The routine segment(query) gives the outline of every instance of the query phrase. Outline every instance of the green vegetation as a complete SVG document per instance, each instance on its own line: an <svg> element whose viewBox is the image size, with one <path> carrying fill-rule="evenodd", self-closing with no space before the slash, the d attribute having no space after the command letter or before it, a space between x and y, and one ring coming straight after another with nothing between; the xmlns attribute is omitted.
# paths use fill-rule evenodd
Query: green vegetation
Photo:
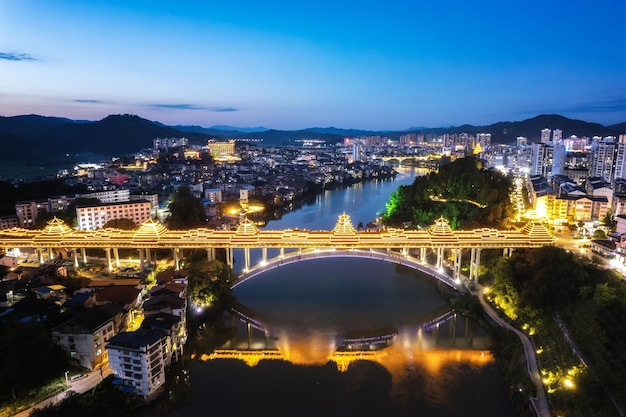
<svg viewBox="0 0 626 417"><path fill-rule="evenodd" d="M409 222L415 225L431 224L441 215L448 220L452 229L459 229L485 227L507 227L514 213L513 205L510 199L510 191L512 187L512 178L503 175L495 170L485 169L481 161L473 157L465 157L443 166L437 173L433 172L425 176L417 177L412 185L399 187L390 198L384 218L385 224L398 225Z"/></svg>
<svg viewBox="0 0 626 417"><path fill-rule="evenodd" d="M170 230L184 230L193 228L206 226L206 217L201 200L193 196L188 186L180 186L172 196L170 206L169 204L170 215L167 220L167 225Z"/></svg>
<svg viewBox="0 0 626 417"><path fill-rule="evenodd" d="M190 252L185 261L185 265L189 273L187 293L191 304L197 307L221 310L229 307L232 300L230 282L234 279L232 270L223 262L219 260L208 261L206 251L200 250Z"/></svg>
<svg viewBox="0 0 626 417"><path fill-rule="evenodd" d="M46 328L39 323L18 323L0 327L0 392L0 416L8 415L17 410L22 406L47 397L62 390L64 379L64 371L68 369L65 353L54 345Z"/></svg>
<svg viewBox="0 0 626 417"><path fill-rule="evenodd" d="M488 297L515 326L528 332L537 348L541 371L554 415L573 416L612 416L617 414L613 401L619 404L626 404L626 394L623 389L626 379L626 286L613 271L599 269L588 260L556 247L544 247L537 249L517 249L510 258L493 258L486 262L481 282L489 287Z"/></svg>
<svg viewBox="0 0 626 417"><path fill-rule="evenodd" d="M124 416L129 415L129 411L133 405L137 406L136 399L135 399L124 394L115 386L111 382L114 376L109 376L101 383L97 385L94 389L83 394L74 394L69 396L56 406L50 406L40 409L33 410L30 415L32 417L54 417L59 416L70 417L74 416L81 417L86 416L105 417Z"/></svg>

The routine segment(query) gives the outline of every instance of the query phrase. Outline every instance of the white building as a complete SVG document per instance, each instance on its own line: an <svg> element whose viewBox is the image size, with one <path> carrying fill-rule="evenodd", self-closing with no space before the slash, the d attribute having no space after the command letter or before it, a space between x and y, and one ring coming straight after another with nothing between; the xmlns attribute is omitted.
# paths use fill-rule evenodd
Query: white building
<svg viewBox="0 0 626 417"><path fill-rule="evenodd" d="M99 200L103 203L111 203L126 202L130 200L130 190L126 189L118 189L116 190L104 191L91 193L81 194L77 195L77 197L84 198L94 198Z"/></svg>
<svg viewBox="0 0 626 417"><path fill-rule="evenodd" d="M76 211L79 230L95 230L101 228L110 220L125 218L131 220L138 225L151 218L151 203L144 200L142 201L137 201L113 204L105 204L94 206L76 207Z"/></svg>
<svg viewBox="0 0 626 417"><path fill-rule="evenodd" d="M109 365L115 376L123 380L123 385L133 387L138 395L145 398L155 393L165 383L165 371L171 360L171 356L168 350L168 337L166 331L155 329L141 328L134 332L121 332L111 338L107 345Z"/></svg>

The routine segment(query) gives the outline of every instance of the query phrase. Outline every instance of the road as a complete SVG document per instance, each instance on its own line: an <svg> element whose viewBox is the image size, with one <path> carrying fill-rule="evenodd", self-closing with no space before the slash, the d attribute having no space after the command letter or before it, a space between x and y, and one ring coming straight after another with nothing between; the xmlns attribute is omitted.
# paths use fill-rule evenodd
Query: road
<svg viewBox="0 0 626 417"><path fill-rule="evenodd" d="M505 322L491 306L491 305L484 300L483 286L477 285L478 294L477 295L485 312L497 323L501 326L513 332L519 337L523 344L526 358L527 370L530 377L536 387L537 397L530 399L539 417L550 417L550 412L547 398L543 384L539 372L537 359L534 346L528 336L519 330Z"/></svg>
<svg viewBox="0 0 626 417"><path fill-rule="evenodd" d="M51 397L37 404L34 404L29 408L13 416L15 417L27 417L35 409L40 409L52 404L57 404L67 397L70 392L82 393L86 392L95 387L105 378L113 372L108 368L104 368L102 374L99 369L84 375L85 377L78 379L73 382L71 382L66 390Z"/></svg>

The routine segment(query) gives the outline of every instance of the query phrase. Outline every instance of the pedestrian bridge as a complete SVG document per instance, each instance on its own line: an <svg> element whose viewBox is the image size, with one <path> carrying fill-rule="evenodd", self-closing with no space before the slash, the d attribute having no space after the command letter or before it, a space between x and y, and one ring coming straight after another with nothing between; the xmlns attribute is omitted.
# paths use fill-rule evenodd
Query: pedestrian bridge
<svg viewBox="0 0 626 417"><path fill-rule="evenodd" d="M243 219L235 230L218 230L203 228L184 230L169 230L160 222L150 219L145 222L136 230L124 230L109 228L92 231L72 229L59 219L50 220L44 229L30 229L16 228L0 230L0 249L6 251L12 248L31 248L36 250L41 264L57 258L62 251L71 252L75 266L79 265L80 258L86 264L86 249L97 249L104 251L109 271L120 266L118 249L134 249L138 251L139 263L142 270L151 260L151 249L171 249L176 270L184 250L205 249L209 260L216 259L216 250L225 250L225 261L232 268L234 264L233 249L242 249L244 253L243 275L240 280L245 280L247 275L267 265L277 266L288 261L299 261L321 256L352 256L369 257L419 267L410 256L415 256L421 264L426 264L427 251L432 251L436 255L435 270L443 266L444 252L449 251L453 258L453 281L461 278L461 255L463 250L470 250L470 269L468 277L470 281L477 279L481 249L502 249L504 254L516 248L529 248L555 244L555 237L539 222L531 222L516 230L502 230L487 228L468 230L451 230L447 221L442 217L427 229L413 230L385 227L374 230L356 230L348 214L342 213L333 230L321 230L313 231L297 229L275 230L259 230L251 220ZM261 263L258 267L251 265L251 250L261 250ZM269 261L267 254L268 249L280 250L279 257ZM442 282L453 284L439 277Z"/></svg>

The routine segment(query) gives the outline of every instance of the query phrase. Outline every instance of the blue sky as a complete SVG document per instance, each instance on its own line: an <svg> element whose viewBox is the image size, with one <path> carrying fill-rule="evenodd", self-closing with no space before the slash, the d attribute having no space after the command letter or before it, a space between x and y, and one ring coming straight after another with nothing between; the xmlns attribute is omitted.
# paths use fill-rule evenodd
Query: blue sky
<svg viewBox="0 0 626 417"><path fill-rule="evenodd" d="M520 120L548 112L607 125L626 121L626 32L623 28L626 2L620 0L572 1L448 1L444 2L404 1L236 1L0 0L0 115L35 114L97 120L110 114L129 113L168 124L224 125L295 129L317 126L398 130L416 126L435 127L466 124L487 124L508 120Z"/></svg>

